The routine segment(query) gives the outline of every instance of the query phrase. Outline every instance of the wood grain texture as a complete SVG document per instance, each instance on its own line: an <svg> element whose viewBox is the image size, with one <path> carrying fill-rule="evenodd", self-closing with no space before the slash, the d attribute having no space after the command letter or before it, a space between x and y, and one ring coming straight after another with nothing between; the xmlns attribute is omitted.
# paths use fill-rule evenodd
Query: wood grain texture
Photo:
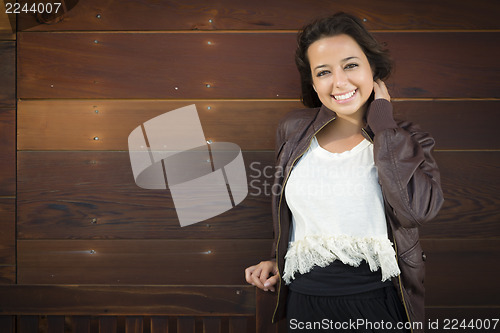
<svg viewBox="0 0 500 333"><path fill-rule="evenodd" d="M130 316L126 318L125 326L126 324L125 329L126 333L143 333L143 318L138 316Z"/></svg>
<svg viewBox="0 0 500 333"><path fill-rule="evenodd" d="M128 137L131 131L146 121L170 111L195 103L205 136L215 142L234 142L244 150L267 150L274 149L275 130L280 118L290 111L304 106L298 101L233 101L187 100L183 101L155 100L49 100L43 101L31 100L20 100L18 104L18 149L23 150L128 150ZM96 136L100 140L93 140Z"/></svg>
<svg viewBox="0 0 500 333"><path fill-rule="evenodd" d="M9 265L5 266L0 266L0 285L3 284L12 284L16 283L16 266L14 265Z"/></svg>
<svg viewBox="0 0 500 333"><path fill-rule="evenodd" d="M177 101L163 100L104 100L19 100L18 105L18 150L128 150L128 136L132 130L146 121L170 111L192 104L196 106L205 137L215 142L234 142L244 150L274 150L275 132L279 121L287 112L304 107L299 101L269 101L247 100L242 101L194 100ZM397 100L393 102L396 118L411 121L420 125L422 129L432 134L436 141L436 149L500 149L500 141L496 139L496 121L500 104L498 100L465 100L458 101L436 100Z"/></svg>
<svg viewBox="0 0 500 333"><path fill-rule="evenodd" d="M12 41L0 41L0 108L10 108L15 107L16 95L16 42Z"/></svg>
<svg viewBox="0 0 500 333"><path fill-rule="evenodd" d="M121 315L153 315L186 316L255 316L255 298L254 287L250 286L148 286L51 286L29 285L16 285L11 287L0 286L0 292L3 296L0 300L0 314L26 314L106 316Z"/></svg>
<svg viewBox="0 0 500 333"><path fill-rule="evenodd" d="M6 109L0 108L0 188L0 196L15 196L16 188L16 113L15 109Z"/></svg>
<svg viewBox="0 0 500 333"><path fill-rule="evenodd" d="M278 324L271 324L272 320L273 314L275 310L277 299L277 293L266 292L260 289L255 288L256 296L256 324L257 332L264 333L276 333L280 332L279 329Z"/></svg>
<svg viewBox="0 0 500 333"><path fill-rule="evenodd" d="M393 102L395 118L411 121L419 125L425 131L431 133L436 142L435 149L444 150L475 150L500 149L500 140L497 139L496 132L494 125L499 120L500 101L496 100L458 100L454 101L444 100L416 100L408 101L401 100Z"/></svg>
<svg viewBox="0 0 500 333"><path fill-rule="evenodd" d="M437 218L420 228L421 238L464 238L468 239L481 238L493 238L498 239L500 235L500 228L498 224L500 218L498 190L500 186L500 180L498 176L498 169L500 165L500 152L440 152L434 154L441 172L441 181L445 199L445 203Z"/></svg>
<svg viewBox="0 0 500 333"><path fill-rule="evenodd" d="M244 152L249 192L247 198L235 208L204 222L181 228L168 191L141 189L135 185L128 161L128 153L122 152L19 152L19 162L18 225L17 230L19 239L61 239L168 238L272 238L270 199L272 178L276 171L273 167L274 152ZM445 199L444 206L436 219L421 228L423 238L494 238L500 236L498 225L499 216L498 181L497 173L500 157L500 152L435 152L434 155L440 168Z"/></svg>
<svg viewBox="0 0 500 333"><path fill-rule="evenodd" d="M271 240L121 240L117 241L63 240L57 241L49 240L20 241L18 243L18 259L17 280L19 284L114 284L121 285L132 284L177 285L181 284L196 285L244 285L244 268L270 257Z"/></svg>
<svg viewBox="0 0 500 333"><path fill-rule="evenodd" d="M233 209L205 221L181 228L179 222L170 191L166 190L149 190L141 189L135 184L130 165L128 153L120 152L79 152L39 153L21 152L19 156L18 238L106 238L272 238L272 226L270 214L270 187L272 183L273 172L271 167L272 153L245 152L243 156L247 169L247 178L249 182L249 192L246 199ZM58 171L62 167L64 171Z"/></svg>
<svg viewBox="0 0 500 333"><path fill-rule="evenodd" d="M7 14L5 9L2 5L2 9L0 12L0 40L15 40L16 38L16 15L14 14Z"/></svg>
<svg viewBox="0 0 500 333"><path fill-rule="evenodd" d="M425 280L426 292L426 306L448 307L453 306L475 306L498 307L498 299L500 299L500 289L496 286L500 270L499 266L495 264L500 256L500 239L488 240L447 240L439 239L422 241L422 247L426 254L426 276Z"/></svg>
<svg viewBox="0 0 500 333"><path fill-rule="evenodd" d="M184 276L187 266L192 274L203 277L204 284L242 283L243 268L249 263L247 257L238 250L246 248L248 253L260 245L245 242L233 250L238 257L221 256L217 254L220 249L220 243L228 243L220 241L214 251L214 257L224 262L224 276L216 272L222 269L216 264L209 271L204 261L176 252L184 264L172 259L167 261L163 250L172 251L172 249L160 249L155 242L149 242L152 251L148 253L131 255L133 249L138 249L139 241L127 242L127 247L117 247L111 241L101 242L102 246L96 247L98 242L86 242L97 249L95 262L91 263L85 256L91 256L78 246L79 241L20 241L19 280L21 284L40 283L58 283L87 284L100 283L120 278L120 283L156 283L160 278L163 282L177 284L182 277L184 283L199 284L201 280ZM500 295L499 290L495 287L500 268L493 264L500 254L500 240L440 240L422 240L422 246L427 256L426 291L426 305L443 307L458 306L497 306L497 300ZM163 295L154 297L146 290L137 290L145 299L149 299L150 308L154 309L158 306L155 302L161 300L162 306L171 306ZM93 287L102 292L102 307L84 310L97 312L105 306L108 311L114 311L106 305L113 293L106 293L104 289ZM136 271L155 271L157 278L149 277L132 280L126 275L137 276ZM168 263L170 271L176 272L179 278L170 278L163 272L167 269L160 267L162 262ZM242 297L250 297L244 293L246 289L233 289L236 299L242 301ZM110 254L108 243L121 252L121 256ZM82 301L78 301L72 308L83 310ZM106 273L99 269L104 266L115 272ZM53 287L68 291L75 287ZM187 302L196 302L197 298L187 297ZM132 305L122 311L136 311ZM250 262L257 262L258 255L254 255ZM89 273L94 272L92 277L80 277ZM211 301L212 309L216 309L216 302ZM240 262L245 263L240 267L233 269ZM100 255L112 259L96 258ZM256 299L253 289L251 298ZM136 258L140 258L143 262L139 264ZM71 302L66 296L64 302ZM192 245L192 251L196 250L196 246ZM171 301L178 304L175 297ZM33 309L41 305L33 304ZM127 261L121 257L129 257Z"/></svg>
<svg viewBox="0 0 500 333"><path fill-rule="evenodd" d="M152 316L151 319L151 333L168 333L168 319L167 317L159 316Z"/></svg>
<svg viewBox="0 0 500 333"><path fill-rule="evenodd" d="M18 98L204 98L298 98L300 94L298 74L294 64L295 33L117 33L20 33L18 40ZM388 82L394 97L427 97L488 98L500 96L496 84L499 78L496 56L500 47L497 42L500 32L463 32L407 33L381 32L374 35L382 42L386 43L396 61L396 72ZM39 66L42 58L45 66ZM422 75L423 70L430 75Z"/></svg>
<svg viewBox="0 0 500 333"><path fill-rule="evenodd" d="M55 24L39 24L32 15L20 15L20 30L40 31L87 30L181 30L254 29L260 30L275 29L298 29L310 20L323 14L344 11L355 14L366 20L367 27L373 29L499 29L499 24L496 15L500 9L496 1L479 0L474 2L445 0L437 2L429 0L419 1L404 1L382 0L375 2L367 0L341 0L333 2L325 0L301 1L269 1L261 0L249 2L241 0L205 1L198 0L182 1L154 2L143 0L124 3L118 0L104 2L97 0L81 0L74 8L64 15L64 19Z"/></svg>
<svg viewBox="0 0 500 333"><path fill-rule="evenodd" d="M0 284L8 284L15 283L16 259L16 248L15 221L16 223L15 213L16 203L14 198L0 198Z"/></svg>

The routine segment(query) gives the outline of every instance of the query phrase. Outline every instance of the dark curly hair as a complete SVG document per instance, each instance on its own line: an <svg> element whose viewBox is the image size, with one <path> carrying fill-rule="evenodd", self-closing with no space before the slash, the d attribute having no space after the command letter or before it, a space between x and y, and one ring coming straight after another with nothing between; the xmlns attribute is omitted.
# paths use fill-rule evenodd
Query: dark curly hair
<svg viewBox="0 0 500 333"><path fill-rule="evenodd" d="M312 85L312 76L309 61L307 55L307 51L310 45L321 38L334 36L344 34L353 38L361 48L365 54L371 66L374 73L374 79L385 79L390 75L392 68L392 61L387 50L369 33L360 20L357 17L341 12L328 17L316 20L304 27L299 33L297 37L298 44L295 56L295 60L301 79L301 99L303 104L308 107L318 107L322 105Z"/></svg>

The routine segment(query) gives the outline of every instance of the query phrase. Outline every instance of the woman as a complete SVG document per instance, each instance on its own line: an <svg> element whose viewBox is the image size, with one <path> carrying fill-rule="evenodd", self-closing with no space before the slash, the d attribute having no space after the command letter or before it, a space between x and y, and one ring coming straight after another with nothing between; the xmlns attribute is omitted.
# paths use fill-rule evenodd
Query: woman
<svg viewBox="0 0 500 333"><path fill-rule="evenodd" d="M274 186L281 189L281 193L273 196L273 215L275 234L272 259L247 268L245 272L247 282L267 291L277 291L278 298L273 321L288 316L289 331L423 332L424 318L424 254L420 246L417 227L437 215L443 201L438 168L431 154L434 144L433 138L409 122L396 122L393 118L390 96L383 81L391 72L391 62L387 53L355 17L341 13L310 23L299 35L296 61L301 77L303 103L310 108L291 112L279 124L276 141L277 168L286 172L277 173Z"/></svg>

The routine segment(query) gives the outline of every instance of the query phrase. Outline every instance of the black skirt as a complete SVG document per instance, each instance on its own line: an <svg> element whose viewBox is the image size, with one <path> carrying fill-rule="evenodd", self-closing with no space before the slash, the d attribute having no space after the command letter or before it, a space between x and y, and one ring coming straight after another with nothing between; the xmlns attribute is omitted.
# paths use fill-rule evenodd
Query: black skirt
<svg viewBox="0 0 500 333"><path fill-rule="evenodd" d="M303 294L290 290L287 302L287 310L288 332L364 332L409 332L408 321L405 310L393 285L390 286L356 294L339 296L316 296Z"/></svg>

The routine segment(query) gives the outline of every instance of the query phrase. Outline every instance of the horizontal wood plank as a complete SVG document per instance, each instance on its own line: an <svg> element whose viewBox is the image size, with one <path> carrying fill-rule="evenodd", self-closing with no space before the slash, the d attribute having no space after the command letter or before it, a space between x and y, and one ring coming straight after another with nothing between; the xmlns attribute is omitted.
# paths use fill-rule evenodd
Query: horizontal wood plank
<svg viewBox="0 0 500 333"><path fill-rule="evenodd" d="M411 121L417 124L425 131L431 133L436 142L435 149L444 150L475 150L500 149L500 141L496 137L496 131L491 124L496 122L491 120L497 119L500 108L500 100L458 100L454 101L440 100L434 100L430 101L424 100L415 101L417 100L408 101L401 100L393 102L395 118Z"/></svg>
<svg viewBox="0 0 500 333"><path fill-rule="evenodd" d="M298 74L294 64L295 33L118 33L19 33L18 42L18 98L200 98L298 98L300 94ZM496 84L498 80L498 68L495 55L500 47L497 43L499 32L477 32L405 33L381 32L376 34L377 38L388 45L396 62L396 70L389 84L392 88L393 97L427 97L488 98L500 96ZM422 70L432 74L422 76ZM39 66L42 58L45 66Z"/></svg>
<svg viewBox="0 0 500 333"><path fill-rule="evenodd" d="M299 101L223 101L197 100L193 101L145 100L42 100L19 100L18 105L18 149L23 150L128 150L128 136L136 127L149 120L165 113L195 103L203 129L205 137L215 142L233 142L245 150L267 150L274 149L275 130L280 118L293 109L304 107ZM93 140L96 136L100 140Z"/></svg>
<svg viewBox="0 0 500 333"><path fill-rule="evenodd" d="M429 0L409 1L380 0L376 2L368 0L341 0L333 2L325 0L299 1L269 1L261 0L249 2L228 0L209 2L199 0L168 2L153 2L142 0L130 2L112 1L87 0L79 2L65 14L63 20L57 19L46 24L40 24L33 15L20 14L20 30L41 31L88 30L179 30L255 29L261 30L272 29L298 29L312 19L326 13L333 13L337 11L343 11L355 14L366 20L366 25L372 29L499 29L499 24L495 15L500 9L496 1L479 0L474 2L446 0L437 2Z"/></svg>
<svg viewBox="0 0 500 333"><path fill-rule="evenodd" d="M440 169L442 186L445 198L445 202L437 218L420 228L421 238L463 238L467 239L478 238L500 238L500 228L498 224L500 218L498 190L500 186L500 179L497 175L500 162L500 152L440 152L434 154Z"/></svg>
<svg viewBox="0 0 500 333"><path fill-rule="evenodd" d="M99 316L126 315L210 316L226 316L230 315L249 316L255 315L255 298L254 287L250 286L101 286L61 286L15 285L10 287L0 286L0 314L4 314L85 315Z"/></svg>
<svg viewBox="0 0 500 333"><path fill-rule="evenodd" d="M181 101L159 100L99 100L18 100L18 150L128 150L127 139L132 130L146 121L170 111L192 104L196 106L205 137L215 142L234 142L244 150L274 150L275 132L279 120L291 110L305 107L298 101L246 101L191 100ZM471 100L467 101L425 100L418 101L396 100L394 104L396 118L412 121L420 125L422 129L431 133L436 141L436 149L500 149L500 141L495 139L496 129L494 120L500 107L500 100Z"/></svg>
<svg viewBox="0 0 500 333"><path fill-rule="evenodd" d="M116 238L272 238L272 226L270 214L270 187L273 175L270 160L274 154L263 154L252 152L244 153L249 181L249 191L245 200L234 208L202 222L185 227L180 226L170 190L148 190L138 187L134 182L128 153L120 152L63 152L57 153L21 152L19 156L18 238L25 238ZM57 171L63 166L64 172Z"/></svg>
<svg viewBox="0 0 500 333"><path fill-rule="evenodd" d="M18 225L17 230L19 239L116 238L272 238L270 199L273 176L275 172L272 152L242 152L246 167L249 193L244 201L231 210L204 222L181 228L168 190L144 190L135 185L127 152L19 152L19 162ZM436 159L440 168L445 199L444 206L436 219L420 229L423 238L494 238L500 236L497 192L499 187L497 173L500 157L500 152L434 152Z"/></svg>
<svg viewBox="0 0 500 333"><path fill-rule="evenodd" d="M120 283L176 284L180 283L213 285L220 284L243 284L243 268L265 257L260 249L268 244L249 241L221 241L211 243L199 241L77 241L19 241L19 259L18 280L20 284L73 284ZM426 306L495 306L500 295L498 288L494 288L499 271L496 265L492 265L500 255L500 240L444 240L422 240L422 246L427 256L426 284ZM214 253L208 254L201 253L211 248ZM154 272L154 277L140 272ZM89 249L95 249L95 253L91 254ZM252 298L256 295L252 291Z"/></svg>
<svg viewBox="0 0 500 333"><path fill-rule="evenodd" d="M0 157L1 155L0 164L0 196L15 196L16 188L16 113L15 109L6 109L0 108Z"/></svg>
<svg viewBox="0 0 500 333"><path fill-rule="evenodd" d="M270 257L271 244L269 240L73 240L20 240L17 245L18 253L18 261L17 280L19 284L111 284L124 285L129 284L180 285L245 285L244 268Z"/></svg>
<svg viewBox="0 0 500 333"><path fill-rule="evenodd" d="M426 305L443 307L450 306L482 306L486 307L499 306L500 290L497 286L497 282L500 271L498 265L494 264L500 257L500 238L489 240L447 240L439 239L422 241L422 247L426 254L426 276L425 280L426 292Z"/></svg>
<svg viewBox="0 0 500 333"><path fill-rule="evenodd" d="M16 242L15 238L16 220L15 215L16 205L15 198L0 198L0 284L6 284L15 283L16 259Z"/></svg>
<svg viewBox="0 0 500 333"><path fill-rule="evenodd" d="M12 41L0 41L0 108L11 108L15 107L16 95L16 80L15 76L16 70L16 42Z"/></svg>
<svg viewBox="0 0 500 333"><path fill-rule="evenodd" d="M5 284L12 284L16 283L16 266L14 265L6 265L4 266L0 266L0 285Z"/></svg>

